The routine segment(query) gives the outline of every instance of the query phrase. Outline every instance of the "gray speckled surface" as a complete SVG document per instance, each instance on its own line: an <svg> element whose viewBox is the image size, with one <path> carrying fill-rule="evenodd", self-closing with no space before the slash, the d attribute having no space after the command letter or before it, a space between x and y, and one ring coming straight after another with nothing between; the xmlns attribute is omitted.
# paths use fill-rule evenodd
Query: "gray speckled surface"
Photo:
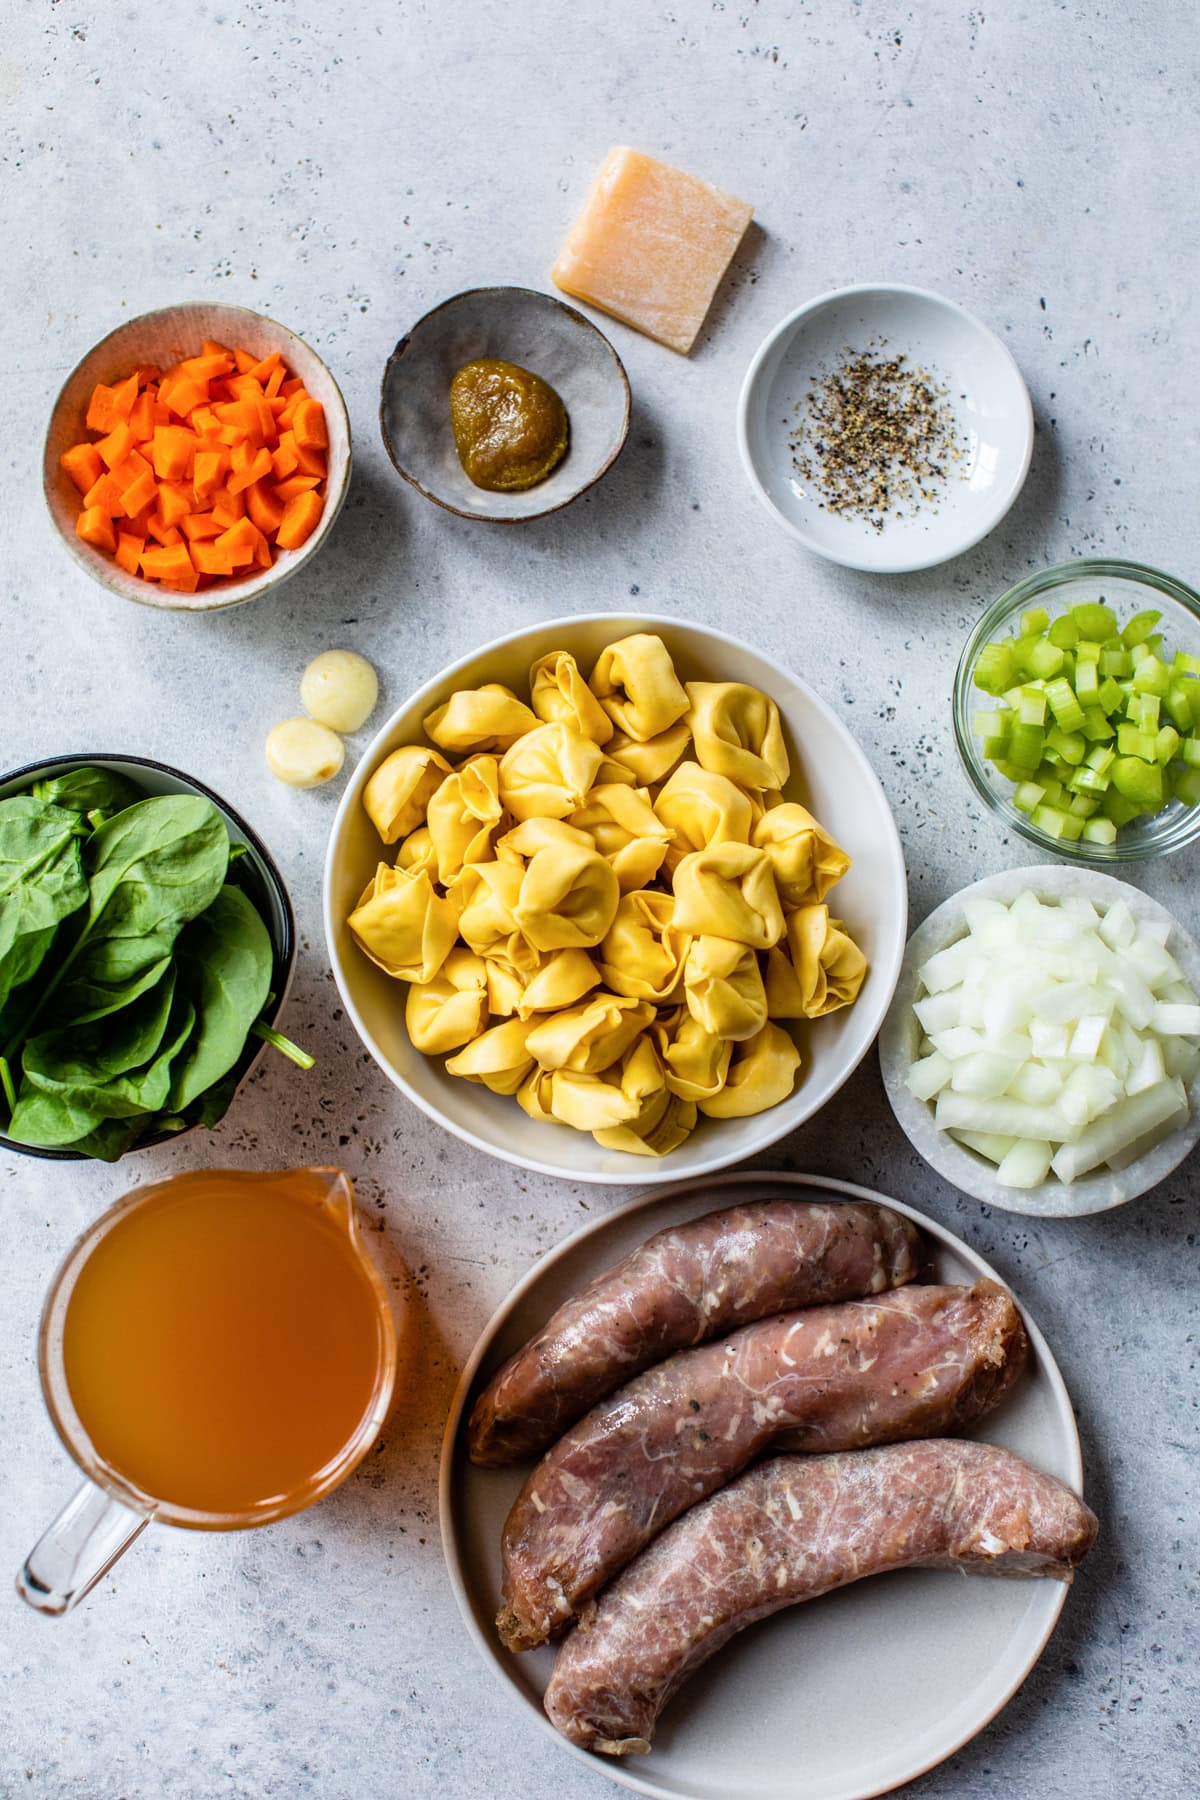
<svg viewBox="0 0 1200 1800"><path fill-rule="evenodd" d="M645 603L730 626L808 676L853 725L885 782L906 839L915 919L968 879L1035 856L980 815L956 766L947 699L958 648L981 603L1019 574L1072 553L1137 554L1194 580L1197 313L1196 41L1185 11L1164 0L1118 5L693 4L672 9L623 0L237 4L4 0L0 7L0 173L5 211L0 708L3 765L66 749L127 749L181 764L225 793L267 836L293 888L303 945L287 1027L320 1057L308 1079L279 1062L263 1072L216 1135L139 1158L138 1179L206 1158L262 1167L336 1157L411 1268L421 1347L405 1406L363 1472L317 1511L250 1536L150 1535L72 1620L53 1625L0 1594L0 1794L79 1800L519 1794L602 1798L607 1782L573 1766L515 1712L471 1654L442 1571L434 1511L438 1432L456 1369L493 1306L541 1250L616 1196L519 1176L435 1131L373 1072L338 1014L319 935L318 873L336 791L294 795L271 784L260 755L265 729L295 708L298 671L317 648L346 642L378 661L387 705L470 644L546 612ZM771 1160L879 1185L951 1223L1006 1273L1050 1336L1079 1409L1090 1487L1105 1532L1038 1670L994 1726L911 1792L967 1800L1183 1800L1197 1785L1195 1164L1112 1218L1042 1223L984 1211L923 1169L896 1130L870 1061L826 1113ZM272 312L311 340L343 383L358 440L348 506L325 552L275 599L224 617L159 617L106 596L65 558L42 517L36 479L47 405L75 358L124 315L206 294ZM541 284L597 162L615 140L672 158L755 201L758 222L690 360L612 326L636 393L631 443L611 477L572 511L510 533L449 518L404 489L387 464L375 425L378 373L396 337L430 303L491 280ZM743 366L774 320L815 291L869 277L914 281L963 300L1003 333L1029 380L1039 427L1031 478L1012 515L978 551L930 575L877 581L813 562L768 524L737 468L731 415ZM43 1287L70 1238L135 1172L0 1162L4 1488L0 1569L12 1568L73 1481L38 1398L32 1346ZM1134 876L1196 930L1194 855Z"/></svg>

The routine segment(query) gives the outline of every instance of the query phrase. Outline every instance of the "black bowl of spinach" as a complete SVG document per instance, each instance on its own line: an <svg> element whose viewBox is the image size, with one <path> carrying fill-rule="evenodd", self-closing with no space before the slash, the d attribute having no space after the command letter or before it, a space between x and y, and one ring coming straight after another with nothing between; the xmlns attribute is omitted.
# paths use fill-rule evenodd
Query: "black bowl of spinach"
<svg viewBox="0 0 1200 1800"><path fill-rule="evenodd" d="M242 1081L269 1044L307 1068L312 1062L273 1029L290 981L295 955L295 921L283 880L262 841L237 813L201 783L165 765L140 757L104 754L50 758L0 777L0 1148L51 1159L116 1158L222 1118Z"/></svg>

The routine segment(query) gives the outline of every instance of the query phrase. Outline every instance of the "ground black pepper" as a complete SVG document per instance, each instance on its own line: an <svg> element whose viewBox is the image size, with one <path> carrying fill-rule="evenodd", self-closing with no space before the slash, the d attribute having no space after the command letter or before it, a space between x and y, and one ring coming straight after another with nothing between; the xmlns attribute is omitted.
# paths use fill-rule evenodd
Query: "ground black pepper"
<svg viewBox="0 0 1200 1800"><path fill-rule="evenodd" d="M886 344L871 343L862 352L846 349L836 369L814 378L804 401L795 410L803 415L789 439L797 472L827 512L863 517L876 531L882 531L888 517L903 517L937 502L953 463L962 460L963 449L948 391L931 370L910 366L905 354L886 355Z"/></svg>

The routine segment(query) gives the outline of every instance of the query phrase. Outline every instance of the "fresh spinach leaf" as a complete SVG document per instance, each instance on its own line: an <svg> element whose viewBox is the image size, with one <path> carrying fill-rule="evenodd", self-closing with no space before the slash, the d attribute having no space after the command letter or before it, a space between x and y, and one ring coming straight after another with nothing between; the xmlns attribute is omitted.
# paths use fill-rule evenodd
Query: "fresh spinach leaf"
<svg viewBox="0 0 1200 1800"><path fill-rule="evenodd" d="M37 1147L60 1148L71 1147L103 1123L103 1115L96 1110L70 1102L62 1095L44 1093L23 1084L16 1107L5 1129L6 1136L15 1142Z"/></svg>
<svg viewBox="0 0 1200 1800"><path fill-rule="evenodd" d="M159 1040L149 1061L113 1074L84 1059L74 1060L60 1041L61 1033L49 1033L26 1044L24 1061L25 1075L9 1128L9 1135L23 1142L69 1142L85 1132L39 1140L30 1135L32 1119L37 1126L46 1116L46 1109L37 1105L34 1096L56 1103L73 1119L86 1114L93 1120L133 1118L163 1110L170 1088L170 1064L193 1030L196 1015L192 1002L176 993L171 1004L165 1032L159 1027ZM152 1034L152 1023L142 1022L141 1031Z"/></svg>
<svg viewBox="0 0 1200 1800"><path fill-rule="evenodd" d="M154 986L114 1016L87 1024L51 1030L27 1041L22 1064L26 1080L40 1090L49 1092L72 1091L88 1106L93 1101L83 1098L87 1090L149 1063L162 1044L176 990L176 972L172 966Z"/></svg>
<svg viewBox="0 0 1200 1800"><path fill-rule="evenodd" d="M87 904L88 888L81 864L80 823L75 814L23 795L0 803L0 1008L13 990L36 975L55 937L60 922Z"/></svg>
<svg viewBox="0 0 1200 1800"><path fill-rule="evenodd" d="M113 815L140 801L144 796L134 783L114 771L97 767L78 767L58 776L41 780L33 784L32 793L37 799L86 815L96 812Z"/></svg>
<svg viewBox="0 0 1200 1800"><path fill-rule="evenodd" d="M98 938L89 943L73 966L70 977L55 995L55 1016L62 1022L78 1025L97 1020L130 1004L160 980L171 964L173 942L155 932L143 938Z"/></svg>
<svg viewBox="0 0 1200 1800"><path fill-rule="evenodd" d="M182 1111L238 1063L252 1027L268 998L274 956L268 931L250 900L237 888L227 883L204 913L185 928L176 944L176 963L182 988L193 999L197 1014L197 1029L173 1073L169 1103L172 1111Z"/></svg>

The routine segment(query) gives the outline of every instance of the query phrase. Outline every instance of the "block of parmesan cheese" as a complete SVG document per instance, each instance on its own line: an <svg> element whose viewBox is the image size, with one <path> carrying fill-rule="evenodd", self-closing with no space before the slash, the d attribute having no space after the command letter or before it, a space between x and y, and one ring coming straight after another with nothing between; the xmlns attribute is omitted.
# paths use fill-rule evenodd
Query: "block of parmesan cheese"
<svg viewBox="0 0 1200 1800"><path fill-rule="evenodd" d="M625 146L611 149L551 272L559 288L601 309L683 354L691 349L720 282L751 219L752 207L706 182Z"/></svg>

